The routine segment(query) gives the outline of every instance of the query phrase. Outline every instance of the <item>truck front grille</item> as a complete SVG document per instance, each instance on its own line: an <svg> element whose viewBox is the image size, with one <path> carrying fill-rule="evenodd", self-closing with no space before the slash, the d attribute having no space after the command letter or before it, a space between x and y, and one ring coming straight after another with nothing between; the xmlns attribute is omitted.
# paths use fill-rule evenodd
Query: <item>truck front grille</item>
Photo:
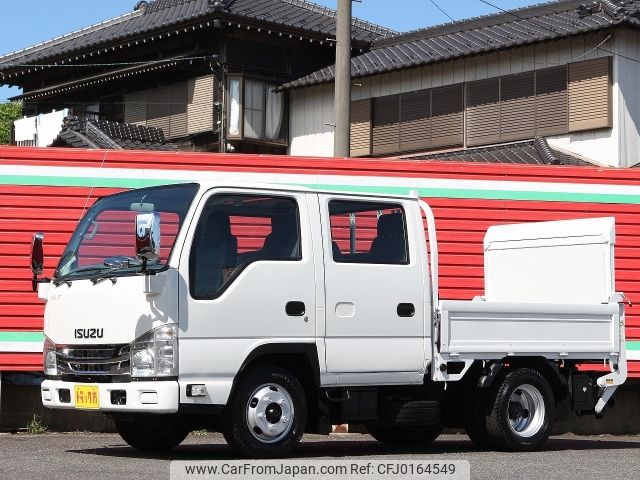
<svg viewBox="0 0 640 480"><path fill-rule="evenodd" d="M125 381L130 378L130 345L73 346L58 347L56 352L58 373L63 379L97 382Z"/></svg>

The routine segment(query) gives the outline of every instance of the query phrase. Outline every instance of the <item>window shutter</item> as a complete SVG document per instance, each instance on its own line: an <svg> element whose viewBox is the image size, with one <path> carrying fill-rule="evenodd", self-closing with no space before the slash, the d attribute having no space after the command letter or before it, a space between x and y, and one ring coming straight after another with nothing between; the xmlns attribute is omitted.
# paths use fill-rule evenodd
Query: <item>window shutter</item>
<svg viewBox="0 0 640 480"><path fill-rule="evenodd" d="M147 92L138 92L133 94L125 95L125 108L124 121L125 123L146 126L147 118Z"/></svg>
<svg viewBox="0 0 640 480"><path fill-rule="evenodd" d="M498 143L500 140L500 79L497 77L488 79L471 82L467 84L466 105L466 142L467 146L473 146L485 144Z"/></svg>
<svg viewBox="0 0 640 480"><path fill-rule="evenodd" d="M213 75L188 80L188 99L187 114L188 134L192 134L213 131L214 127L215 78Z"/></svg>
<svg viewBox="0 0 640 480"><path fill-rule="evenodd" d="M463 88L462 84L436 88L432 90L432 106L431 117L432 147L458 146L463 144L464 137Z"/></svg>
<svg viewBox="0 0 640 480"><path fill-rule="evenodd" d="M568 133L568 104L567 81L567 66L560 66L536 71L536 136L543 136L564 134Z"/></svg>
<svg viewBox="0 0 640 480"><path fill-rule="evenodd" d="M352 101L351 107L350 144L350 156L354 157L361 156L367 156L371 154L371 99Z"/></svg>
<svg viewBox="0 0 640 480"><path fill-rule="evenodd" d="M373 146L372 150L373 154L380 154L397 153L399 149L399 95L394 95L382 97L374 98L373 103Z"/></svg>
<svg viewBox="0 0 640 480"><path fill-rule="evenodd" d="M183 82L171 86L170 125L170 136L165 135L166 138L175 138L184 137L188 134L187 123L187 102L188 98L187 83Z"/></svg>
<svg viewBox="0 0 640 480"><path fill-rule="evenodd" d="M520 74L501 77L500 94L500 141L504 142L527 139L531 138L535 136L535 114L536 110L534 76L534 72L529 72Z"/></svg>
<svg viewBox="0 0 640 480"><path fill-rule="evenodd" d="M170 127L171 105L171 87L164 87L148 91L147 96L148 103L147 114L147 126L162 129L166 139L171 137Z"/></svg>
<svg viewBox="0 0 640 480"><path fill-rule="evenodd" d="M596 59L569 64L569 132L611 127L612 123L611 88L610 73L611 67L610 56Z"/></svg>
<svg viewBox="0 0 640 480"><path fill-rule="evenodd" d="M401 94L400 121L400 151L408 151L429 148L431 144L431 92L427 90Z"/></svg>

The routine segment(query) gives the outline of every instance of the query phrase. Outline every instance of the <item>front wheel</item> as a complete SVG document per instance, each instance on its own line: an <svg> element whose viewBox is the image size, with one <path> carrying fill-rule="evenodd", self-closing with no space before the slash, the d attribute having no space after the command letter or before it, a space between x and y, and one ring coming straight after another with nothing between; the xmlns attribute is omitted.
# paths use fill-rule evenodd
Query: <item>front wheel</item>
<svg viewBox="0 0 640 480"><path fill-rule="evenodd" d="M431 443L436 440L444 428L440 425L408 427L404 426L368 425L367 428L372 437L380 442L396 445L426 445Z"/></svg>
<svg viewBox="0 0 640 480"><path fill-rule="evenodd" d="M137 415L130 418L115 418L115 425L118 432L124 441L132 447L143 451L160 452L167 451L179 445L185 439L189 432L187 428L182 425L178 418L174 416L154 415Z"/></svg>
<svg viewBox="0 0 640 480"><path fill-rule="evenodd" d="M510 451L531 451L539 449L547 440L551 433L553 426L555 403L553 392L547 380L538 371L523 368L511 372L507 374L499 387L493 403L491 414L486 419L486 426L488 435L492 442L497 448Z"/></svg>
<svg viewBox="0 0 640 480"><path fill-rule="evenodd" d="M240 455L251 458L278 458L286 455L299 443L306 425L307 413L307 404L305 392L299 380L290 372L279 367L261 367L248 375L240 384L229 407L230 410L226 416L223 434L228 444Z"/></svg>

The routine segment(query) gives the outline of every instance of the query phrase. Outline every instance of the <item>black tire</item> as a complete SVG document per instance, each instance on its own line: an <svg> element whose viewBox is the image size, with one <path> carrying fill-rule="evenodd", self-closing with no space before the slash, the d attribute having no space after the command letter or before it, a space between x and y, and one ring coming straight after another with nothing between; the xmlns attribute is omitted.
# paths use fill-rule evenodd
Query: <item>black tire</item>
<svg viewBox="0 0 640 480"><path fill-rule="evenodd" d="M282 368L265 366L250 372L240 383L237 390L230 403L224 420L223 433L225 439L234 451L244 457L253 458L279 458L285 456L297 446L305 429L307 417L307 401L303 386L292 373Z"/></svg>
<svg viewBox="0 0 640 480"><path fill-rule="evenodd" d="M531 369L523 368L511 372L506 375L497 390L490 415L486 417L486 424L488 436L497 449L509 451L532 451L539 450L548 439L552 431L554 418L555 402L553 392L547 380L538 372Z"/></svg>
<svg viewBox="0 0 640 480"><path fill-rule="evenodd" d="M466 433L474 444L481 449L486 450L492 450L495 446L487 430L486 419L484 416L476 416L478 417L468 419L465 426Z"/></svg>
<svg viewBox="0 0 640 480"><path fill-rule="evenodd" d="M419 426L412 427L404 426L368 425L367 429L373 438L380 442L395 445L426 445L431 443L436 440L443 430L443 425Z"/></svg>
<svg viewBox="0 0 640 480"><path fill-rule="evenodd" d="M487 391L476 390L474 395L469 398L468 405L466 409L466 416L464 424L466 432L472 442L481 449L488 450L495 448L495 446L487 431L486 414L485 412L487 399Z"/></svg>
<svg viewBox="0 0 640 480"><path fill-rule="evenodd" d="M184 441L189 432L188 428L180 424L180 420L176 416L154 415L138 415L131 418L123 419L115 418L115 423L117 431L124 441L132 447L142 451L159 452L167 451L177 446Z"/></svg>

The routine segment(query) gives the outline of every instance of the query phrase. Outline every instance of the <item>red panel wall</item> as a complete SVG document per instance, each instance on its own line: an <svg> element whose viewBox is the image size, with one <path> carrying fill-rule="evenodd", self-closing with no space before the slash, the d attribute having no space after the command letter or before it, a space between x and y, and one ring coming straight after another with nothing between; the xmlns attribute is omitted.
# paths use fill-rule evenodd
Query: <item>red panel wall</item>
<svg viewBox="0 0 640 480"><path fill-rule="evenodd" d="M89 207L99 196L115 193L115 189L94 189L92 198L87 202L89 188L18 186L0 185L0 329L11 330L42 330L42 320L43 304L37 301L36 295L31 292L31 272L29 267L30 249L32 234L37 231L45 232L45 276L51 276L56 265L83 211L86 202Z"/></svg>
<svg viewBox="0 0 640 480"><path fill-rule="evenodd" d="M0 165L44 165L98 167L104 162L104 168L131 168L315 174L338 175L498 180L640 185L640 170L561 167L409 162L392 160L349 160L229 155L128 152L109 152L106 158L104 152L72 150L19 148L0 148ZM440 245L440 277L441 299L468 299L483 293L483 239L486 229L491 225L502 223L538 221L615 215L617 220L616 270L617 290L625 292L635 305L627 309L627 339L640 339L640 305L640 273L640 227L637 220L640 216L640 205L431 198L426 200L434 209ZM41 330L43 306L30 290L29 255L31 236L34 231L45 231L46 275L50 275L84 208L100 196L112 193L117 189L98 188L93 190L91 200L86 202L89 188L20 186L0 185L0 330ZM0 369L40 369L40 356L31 354L0 354ZM248 246L257 233L250 228L246 230ZM640 362L629 367L640 378ZM353 184L366 183L363 179L355 178Z"/></svg>
<svg viewBox="0 0 640 480"><path fill-rule="evenodd" d="M640 306L635 306L640 303L640 227L640 205L598 204L582 204L557 202L439 199L426 199L434 211L438 234L440 257L440 279L441 299L468 299L483 293L483 243L484 235L489 226L504 223L557 220L611 216L616 216L616 243L615 252L616 274L616 290L623 292L635 305L627 308L627 335L629 339L640 339Z"/></svg>

